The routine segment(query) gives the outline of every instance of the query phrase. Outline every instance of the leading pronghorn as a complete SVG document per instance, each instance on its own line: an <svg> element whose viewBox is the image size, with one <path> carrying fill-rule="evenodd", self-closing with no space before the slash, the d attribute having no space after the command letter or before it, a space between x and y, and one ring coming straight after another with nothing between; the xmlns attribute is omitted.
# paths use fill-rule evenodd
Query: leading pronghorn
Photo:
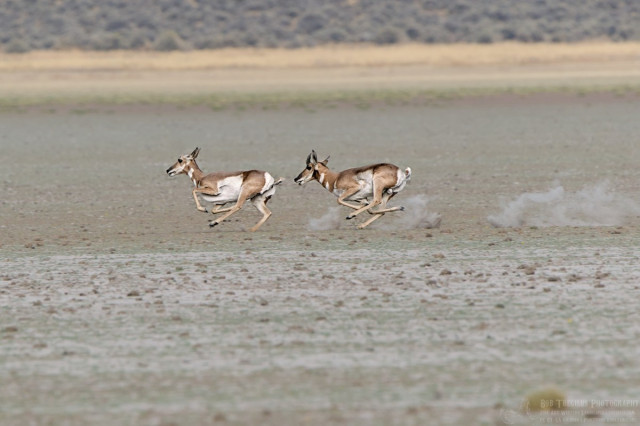
<svg viewBox="0 0 640 426"><path fill-rule="evenodd" d="M349 169L339 172L334 172L327 167L329 157L318 163L316 154L314 150L306 159L306 168L293 180L300 185L315 179L328 190L338 197L337 203L355 210L345 218L350 220L366 210L374 216L359 225L357 229L363 229L386 213L401 210L405 207L386 207L387 202L404 188L411 177L411 169L407 168L403 171L393 164L385 163L380 163L367 166ZM376 211L371 208L381 205ZM359 205L352 204L347 201L357 202Z"/></svg>
<svg viewBox="0 0 640 426"><path fill-rule="evenodd" d="M180 156L177 162L166 171L168 175L172 177L181 174L187 174L194 184L192 192L198 211L207 212L206 208L202 207L198 198L198 194L206 201L213 203L215 207L210 211L214 214L227 213L209 222L209 227L214 227L242 208L245 201L250 200L263 215L262 219L249 230L254 232L272 215L266 204L276 191L275 186L281 183L284 179L280 177L277 181L267 172L255 170L232 172L216 172L205 175L198 166L195 160L201 150L197 147L191 154ZM235 201L235 206L227 208L218 207Z"/></svg>

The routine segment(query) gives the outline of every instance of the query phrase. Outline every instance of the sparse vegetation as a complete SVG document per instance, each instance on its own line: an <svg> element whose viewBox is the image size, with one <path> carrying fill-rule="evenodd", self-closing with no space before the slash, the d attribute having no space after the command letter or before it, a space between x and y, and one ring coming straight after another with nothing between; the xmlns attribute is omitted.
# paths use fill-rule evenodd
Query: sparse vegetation
<svg viewBox="0 0 640 426"><path fill-rule="evenodd" d="M6 44L4 49L6 53L25 53L29 51L30 51L30 49L28 45L22 40L18 39L12 39Z"/></svg>
<svg viewBox="0 0 640 426"><path fill-rule="evenodd" d="M329 43L368 43L389 44L409 41L423 43L489 43L505 41L540 42L571 42L597 39L619 41L640 40L640 2L633 0L581 0L533 1L485 0L339 0L296 2L281 0L227 0L212 2L188 0L84 0L57 0L5 1L0 10L0 43L6 51L79 48L87 50L140 49L174 50L187 48L204 49L228 47L274 47L297 48Z"/></svg>
<svg viewBox="0 0 640 426"><path fill-rule="evenodd" d="M178 34L174 31L166 31L159 35L159 36L155 41L153 46L154 50L161 51L173 51L182 49L184 45L183 41Z"/></svg>

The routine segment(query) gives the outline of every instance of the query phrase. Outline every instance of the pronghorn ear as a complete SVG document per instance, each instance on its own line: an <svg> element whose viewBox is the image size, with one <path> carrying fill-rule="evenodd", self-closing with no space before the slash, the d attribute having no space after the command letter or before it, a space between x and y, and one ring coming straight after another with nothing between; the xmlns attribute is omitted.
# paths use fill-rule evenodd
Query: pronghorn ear
<svg viewBox="0 0 640 426"><path fill-rule="evenodd" d="M322 163L325 167L326 166L330 157L329 155L326 159L321 162L321 165Z"/></svg>
<svg viewBox="0 0 640 426"><path fill-rule="evenodd" d="M313 151L312 149L312 157L314 165L316 162L317 164L317 156L314 149Z"/></svg>
<svg viewBox="0 0 640 426"><path fill-rule="evenodd" d="M201 148L196 147L192 153L189 155L194 159L198 156L200 149Z"/></svg>

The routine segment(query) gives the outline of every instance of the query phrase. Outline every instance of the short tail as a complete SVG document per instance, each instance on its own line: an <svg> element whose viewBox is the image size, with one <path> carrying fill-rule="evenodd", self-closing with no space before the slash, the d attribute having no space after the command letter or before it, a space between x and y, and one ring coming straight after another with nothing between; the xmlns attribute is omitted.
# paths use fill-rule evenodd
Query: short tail
<svg viewBox="0 0 640 426"><path fill-rule="evenodd" d="M278 185L281 184L284 180L285 182L285 178L283 177L279 177L277 181L275 181L273 185L276 186L274 185Z"/></svg>
<svg viewBox="0 0 640 426"><path fill-rule="evenodd" d="M405 173L406 179L407 181L411 179L411 174L412 172L410 167L408 167L405 169Z"/></svg>

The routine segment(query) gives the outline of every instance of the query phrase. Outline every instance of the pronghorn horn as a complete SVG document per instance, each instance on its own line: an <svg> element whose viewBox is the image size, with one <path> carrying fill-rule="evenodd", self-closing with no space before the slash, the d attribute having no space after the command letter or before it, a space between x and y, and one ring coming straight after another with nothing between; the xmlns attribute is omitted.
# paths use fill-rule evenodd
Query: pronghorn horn
<svg viewBox="0 0 640 426"><path fill-rule="evenodd" d="M317 156L314 149L313 151L312 149L312 155L314 163L317 163Z"/></svg>
<svg viewBox="0 0 640 426"><path fill-rule="evenodd" d="M200 148L196 147L192 153L191 152L190 156L195 159L198 155L200 150Z"/></svg>
<svg viewBox="0 0 640 426"><path fill-rule="evenodd" d="M306 163L309 164L311 163L311 154L309 154L307 158Z"/></svg>

